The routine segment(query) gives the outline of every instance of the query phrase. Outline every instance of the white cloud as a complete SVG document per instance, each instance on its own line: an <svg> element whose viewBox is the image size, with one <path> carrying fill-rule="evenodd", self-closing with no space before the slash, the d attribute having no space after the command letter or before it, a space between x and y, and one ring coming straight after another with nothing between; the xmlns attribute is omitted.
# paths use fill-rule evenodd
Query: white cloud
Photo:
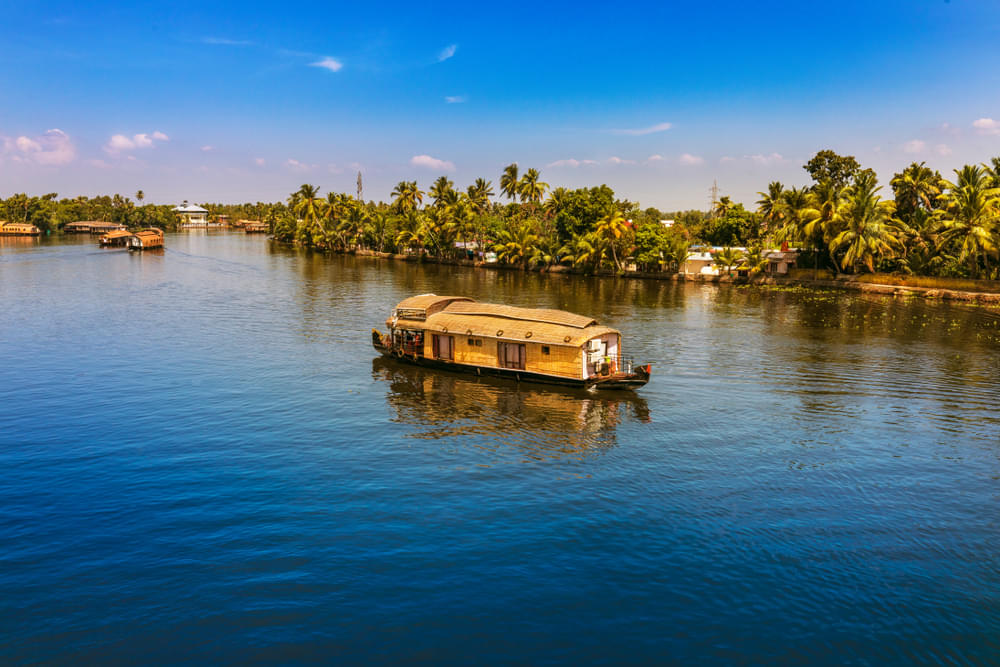
<svg viewBox="0 0 1000 667"><path fill-rule="evenodd" d="M679 163L683 165L694 166L700 165L704 164L704 160L702 157L693 155L688 153L683 153L678 159Z"/></svg>
<svg viewBox="0 0 1000 667"><path fill-rule="evenodd" d="M943 156L947 156L952 153L952 149L948 145L944 144L939 144L935 146L935 150L939 155Z"/></svg>
<svg viewBox="0 0 1000 667"><path fill-rule="evenodd" d="M724 156L719 160L720 164L727 164L732 163L736 161L736 158L731 156Z"/></svg>
<svg viewBox="0 0 1000 667"><path fill-rule="evenodd" d="M451 171L455 170L455 166L451 161L441 160L425 154L426 155L418 155L411 158L410 164L414 166L428 168L438 170Z"/></svg>
<svg viewBox="0 0 1000 667"><path fill-rule="evenodd" d="M15 144L18 150L25 153L41 150L41 145L37 142L25 136L19 136L16 140Z"/></svg>
<svg viewBox="0 0 1000 667"><path fill-rule="evenodd" d="M205 37L201 40L203 44L215 45L238 46L250 46L254 45L254 42L243 40L238 40L216 37Z"/></svg>
<svg viewBox="0 0 1000 667"><path fill-rule="evenodd" d="M205 145L200 148L201 151L206 152L210 152L214 150L214 146L210 145Z"/></svg>
<svg viewBox="0 0 1000 667"><path fill-rule="evenodd" d="M289 158L285 162L285 166L297 171L304 171L310 169L310 165L306 164L294 159Z"/></svg>
<svg viewBox="0 0 1000 667"><path fill-rule="evenodd" d="M159 131L155 131L151 135L144 133L135 134L131 137L121 134L113 135L103 149L109 153L114 154L135 149L150 148L154 146L154 141L168 141L169 137L165 134Z"/></svg>
<svg viewBox="0 0 1000 667"><path fill-rule="evenodd" d="M567 159L563 159L557 160L546 165L546 167L552 168L565 167L570 167L575 168L581 166L581 161L571 158Z"/></svg>
<svg viewBox="0 0 1000 667"><path fill-rule="evenodd" d="M325 57L320 60L309 64L310 66L322 68L326 69L332 72L338 72L343 68L343 63L338 60L331 57Z"/></svg>
<svg viewBox="0 0 1000 667"><path fill-rule="evenodd" d="M651 126L642 128L620 129L615 129L611 131L616 134L634 136L639 136L666 131L672 128L672 123L668 122L663 122Z"/></svg>
<svg viewBox="0 0 1000 667"><path fill-rule="evenodd" d="M926 144L923 140L913 139L903 144L902 148L904 152L912 154L923 152L926 148Z"/></svg>
<svg viewBox="0 0 1000 667"><path fill-rule="evenodd" d="M444 48L439 54L437 58L438 62L442 62L451 58L455 55L457 48L457 44L453 44Z"/></svg>
<svg viewBox="0 0 1000 667"><path fill-rule="evenodd" d="M981 134L988 135L1000 135L1000 122L992 118L981 118L974 121L973 125Z"/></svg>
<svg viewBox="0 0 1000 667"><path fill-rule="evenodd" d="M60 129L50 129L40 136L35 137L19 136L13 141L4 139L4 152L15 152L14 159L18 161L29 161L40 165L53 166L64 165L74 160L76 156L76 149L69 136Z"/></svg>
<svg viewBox="0 0 1000 667"><path fill-rule="evenodd" d="M768 165L783 161L784 157L778 153L774 152L768 155L758 154L744 156L744 158L753 162L759 165Z"/></svg>
<svg viewBox="0 0 1000 667"><path fill-rule="evenodd" d="M654 154L649 156L646 160L647 164L664 161L666 159L662 155Z"/></svg>
<svg viewBox="0 0 1000 667"><path fill-rule="evenodd" d="M111 167L111 165L105 161L101 159L91 159L87 160L87 164L99 168L105 169Z"/></svg>
<svg viewBox="0 0 1000 667"><path fill-rule="evenodd" d="M608 159L608 163L614 165L635 164L635 161L631 160L624 159L616 156L613 156Z"/></svg>
<svg viewBox="0 0 1000 667"><path fill-rule="evenodd" d="M254 164L261 167L265 166L266 162L264 158L259 157L254 159Z"/></svg>
<svg viewBox="0 0 1000 667"><path fill-rule="evenodd" d="M467 97L463 95L459 95L457 96L447 96L444 98L446 103L451 104L458 104L467 102Z"/></svg>

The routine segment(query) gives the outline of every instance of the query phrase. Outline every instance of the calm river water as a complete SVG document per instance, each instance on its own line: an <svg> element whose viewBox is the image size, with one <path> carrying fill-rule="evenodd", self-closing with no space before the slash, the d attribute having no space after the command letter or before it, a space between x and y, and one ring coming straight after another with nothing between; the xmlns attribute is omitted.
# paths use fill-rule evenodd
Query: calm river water
<svg viewBox="0 0 1000 667"><path fill-rule="evenodd" d="M624 662L996 664L1000 651L1000 310L832 292L743 288L483 271L327 256L274 246L260 235L196 232L168 235L166 251L141 255L95 248L90 237L0 242L0 662L294 661L480 663ZM375 360L369 337L398 300L423 291L583 312L624 331L626 350L653 365L653 380L635 395L577 393L425 371Z"/></svg>

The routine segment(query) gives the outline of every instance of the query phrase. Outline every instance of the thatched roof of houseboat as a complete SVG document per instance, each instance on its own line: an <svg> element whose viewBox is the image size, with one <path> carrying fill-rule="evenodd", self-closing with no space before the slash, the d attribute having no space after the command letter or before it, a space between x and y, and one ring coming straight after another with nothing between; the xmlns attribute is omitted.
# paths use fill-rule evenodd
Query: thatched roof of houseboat
<svg viewBox="0 0 1000 667"><path fill-rule="evenodd" d="M467 297L457 296L441 296L433 294L422 294L405 299L397 304L396 310L422 310L430 312L434 312L455 301L466 301L470 302L474 300Z"/></svg>
<svg viewBox="0 0 1000 667"><path fill-rule="evenodd" d="M444 297L428 294L408 298L397 305L396 312L401 315L394 325L401 327L411 327L433 332L546 344L577 347L594 337L606 334L619 334L617 330L599 324L594 318L559 310L523 308L499 304L479 303L465 297ZM413 315L415 311L427 311L426 317Z"/></svg>
<svg viewBox="0 0 1000 667"><path fill-rule="evenodd" d="M582 328L599 323L594 318L554 309L534 309L517 307L499 304L472 302L456 302L448 305L444 310L449 313L486 316L533 322L541 322L578 328Z"/></svg>
<svg viewBox="0 0 1000 667"><path fill-rule="evenodd" d="M579 347L592 338L608 333L617 334L617 330L596 324L585 327L579 327L536 321L517 320L500 317L451 313L447 310L430 316L422 324L422 328L428 331L470 336L546 344Z"/></svg>

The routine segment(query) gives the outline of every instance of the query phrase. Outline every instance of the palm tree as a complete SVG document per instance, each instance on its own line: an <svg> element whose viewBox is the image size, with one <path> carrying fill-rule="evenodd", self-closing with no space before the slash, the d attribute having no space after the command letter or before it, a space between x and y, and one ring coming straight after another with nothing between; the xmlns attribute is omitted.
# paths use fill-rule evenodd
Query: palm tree
<svg viewBox="0 0 1000 667"><path fill-rule="evenodd" d="M525 221L513 230L507 229L500 231L499 240L495 245L494 249L500 261L507 264L518 265L527 270L532 254L539 239L535 233L533 227L529 222Z"/></svg>
<svg viewBox="0 0 1000 667"><path fill-rule="evenodd" d="M299 235L303 241L309 241L308 236L318 234L322 239L324 231L320 222L325 210L324 202L319 197L319 187L309 184L303 184L300 188L290 199L294 202L292 206L293 212L301 221L299 229Z"/></svg>
<svg viewBox="0 0 1000 667"><path fill-rule="evenodd" d="M517 163L512 163L505 168L500 180L500 186L502 194L506 196L511 200L515 199L518 194L518 167Z"/></svg>
<svg viewBox="0 0 1000 667"><path fill-rule="evenodd" d="M140 189L140 190L137 191L135 195L136 199L139 203L141 205L145 198L145 196L144 191Z"/></svg>
<svg viewBox="0 0 1000 667"><path fill-rule="evenodd" d="M905 221L909 222L914 213L919 209L928 211L933 210L935 202L941 192L942 180L940 174L925 166L924 162L918 163L914 162L900 173L894 175L890 183L895 196L897 215Z"/></svg>
<svg viewBox="0 0 1000 667"><path fill-rule="evenodd" d="M604 256L604 247L594 232L575 237L559 251L563 262L568 262L577 267L585 267L592 271L600 265Z"/></svg>
<svg viewBox="0 0 1000 667"><path fill-rule="evenodd" d="M449 196L449 194L454 192L453 186L453 182L445 176L440 176L433 184L427 193L433 198L435 207L440 206L445 199Z"/></svg>
<svg viewBox="0 0 1000 667"><path fill-rule="evenodd" d="M467 191L469 201L475 213L479 215L485 214L488 211L490 204L489 198L494 195L491 182L481 178L477 178L473 185L468 186Z"/></svg>
<svg viewBox="0 0 1000 667"><path fill-rule="evenodd" d="M831 252L844 251L840 264L841 268L851 267L852 271L857 272L859 266L864 265L870 272L874 272L874 262L878 257L891 255L899 244L887 225L893 209L893 202L881 200L877 193L880 188L874 173L868 169L857 174L853 184L846 189L845 196L836 213L836 221L843 230L830 242Z"/></svg>
<svg viewBox="0 0 1000 667"><path fill-rule="evenodd" d="M665 266L676 272L687 259L690 249L691 243L687 238L679 234L675 234L668 240L663 249L663 261Z"/></svg>
<svg viewBox="0 0 1000 667"><path fill-rule="evenodd" d="M610 249L614 265L617 271L621 271L622 267L617 256L617 251L616 247L629 230L628 224L619 211L613 210L598 221L594 231L596 236L602 243L605 248Z"/></svg>
<svg viewBox="0 0 1000 667"><path fill-rule="evenodd" d="M941 237L944 242L957 242L959 246L959 258L968 262L972 277L980 277L979 263L988 271L988 257L998 255L998 224L1000 220L1000 188L993 187L986 169L977 165L966 165L960 170L954 170L958 177L956 184L948 183L948 190L944 196L945 208L937 212L941 225Z"/></svg>
<svg viewBox="0 0 1000 667"><path fill-rule="evenodd" d="M569 192L565 187L557 187L550 192L549 197L546 201L544 207L546 214L551 218L555 216L559 211L565 207Z"/></svg>
<svg viewBox="0 0 1000 667"><path fill-rule="evenodd" d="M718 266L722 267L731 277L732 274L731 269L738 264L743 257L743 252L737 249L729 247L724 247L723 249L716 252L713 257L713 263Z"/></svg>
<svg viewBox="0 0 1000 667"><path fill-rule="evenodd" d="M422 203L424 193L418 189L416 181L400 181L391 194L394 199L394 205L399 212L404 213L416 209Z"/></svg>
<svg viewBox="0 0 1000 667"><path fill-rule="evenodd" d="M769 183L767 193L761 192L756 193L762 197L756 202L758 206L757 211L762 215L766 228L766 232L772 232L780 227L783 218L782 199L784 188L782 184L776 181Z"/></svg>
<svg viewBox="0 0 1000 667"><path fill-rule="evenodd" d="M517 185L517 191L521 198L522 202L539 203L543 198L545 193L548 189L548 184L539 181L540 173L535 168L529 168Z"/></svg>
<svg viewBox="0 0 1000 667"><path fill-rule="evenodd" d="M722 196L718 202L715 205L713 209L713 214L717 217L724 217L733 206L730 196Z"/></svg>

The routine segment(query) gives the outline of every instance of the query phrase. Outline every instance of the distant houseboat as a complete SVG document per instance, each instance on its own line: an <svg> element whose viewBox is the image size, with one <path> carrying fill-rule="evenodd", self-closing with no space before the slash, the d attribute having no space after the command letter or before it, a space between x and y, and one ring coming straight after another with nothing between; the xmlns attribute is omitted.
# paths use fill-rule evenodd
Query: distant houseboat
<svg viewBox="0 0 1000 667"><path fill-rule="evenodd" d="M258 233L267 233L270 231L268 223L253 221L246 221L243 226L245 233L249 234Z"/></svg>
<svg viewBox="0 0 1000 667"><path fill-rule="evenodd" d="M41 230L36 225L25 223L20 223L0 222L0 235L13 236L37 236L41 234Z"/></svg>
<svg viewBox="0 0 1000 667"><path fill-rule="evenodd" d="M133 235L130 232L124 229L112 230L102 235L99 239L99 245L102 247L127 247L129 238Z"/></svg>
<svg viewBox="0 0 1000 667"><path fill-rule="evenodd" d="M124 224L100 221L78 221L67 223L63 228L64 233L79 233L104 234L111 231L120 230L125 230L126 226Z"/></svg>
<svg viewBox="0 0 1000 667"><path fill-rule="evenodd" d="M554 384L615 389L639 388L650 379L651 365L634 366L631 360L622 355L621 335L617 330L601 325L593 318L558 310L521 308L497 304L480 303L466 297L426 294L409 298L399 303L386 322L389 334L372 331L373 345L378 352L405 362L463 372Z"/></svg>
<svg viewBox="0 0 1000 667"><path fill-rule="evenodd" d="M127 242L127 246L129 250L144 250L164 247L164 236L163 231L157 228L147 228L130 235Z"/></svg>

